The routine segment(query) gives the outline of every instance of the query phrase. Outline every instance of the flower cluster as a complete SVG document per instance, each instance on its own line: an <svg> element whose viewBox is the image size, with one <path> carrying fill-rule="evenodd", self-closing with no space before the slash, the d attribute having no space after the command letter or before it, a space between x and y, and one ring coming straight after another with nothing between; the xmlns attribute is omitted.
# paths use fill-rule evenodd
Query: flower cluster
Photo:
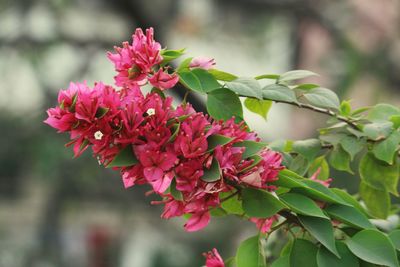
<svg viewBox="0 0 400 267"><path fill-rule="evenodd" d="M119 170L125 187L143 184L150 184L153 191L161 196L164 205L163 219L189 214L190 218L185 225L186 231L196 231L206 226L210 220L210 210L221 205L220 193L235 192L239 186L247 186L271 190L275 188L268 183L277 179L277 174L282 168L281 164L282 158L280 154L265 148L258 152L255 157L243 157L246 150L245 142L260 142L255 133L248 131L244 123L236 123L234 118L226 121L217 121L193 109L190 104L184 103L174 108L171 97L165 97L161 91L173 87L179 79L175 73L168 73L168 69L160 65L163 60L160 52L161 45L153 40L153 29L148 29L145 36L140 29L134 35L132 44L124 43L122 48L116 48L116 54L109 53L108 56L115 66L118 73L114 80L118 89L99 82L92 89L84 83L71 83L68 89L59 91L57 106L48 110L48 117L44 122L61 132L69 132L72 141L68 145L73 145L74 155L78 156L89 147L102 165ZM212 59L200 60L193 63L192 67L209 68L215 64ZM143 95L140 87L147 83L161 90ZM254 220L264 232L267 224L258 219Z"/></svg>
<svg viewBox="0 0 400 267"><path fill-rule="evenodd" d="M206 266L204 267L225 267L224 261L218 252L217 249L214 248L213 250L203 254L206 259Z"/></svg>

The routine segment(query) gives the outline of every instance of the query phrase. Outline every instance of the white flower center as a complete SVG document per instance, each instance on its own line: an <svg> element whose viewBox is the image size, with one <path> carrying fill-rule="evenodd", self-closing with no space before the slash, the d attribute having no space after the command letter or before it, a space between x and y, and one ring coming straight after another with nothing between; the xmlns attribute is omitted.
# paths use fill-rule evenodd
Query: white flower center
<svg viewBox="0 0 400 267"><path fill-rule="evenodd" d="M103 136L103 133L100 131L96 131L94 134L94 138L97 140L101 140Z"/></svg>
<svg viewBox="0 0 400 267"><path fill-rule="evenodd" d="M155 114L155 109L154 108L150 108L145 112L150 116L151 116Z"/></svg>

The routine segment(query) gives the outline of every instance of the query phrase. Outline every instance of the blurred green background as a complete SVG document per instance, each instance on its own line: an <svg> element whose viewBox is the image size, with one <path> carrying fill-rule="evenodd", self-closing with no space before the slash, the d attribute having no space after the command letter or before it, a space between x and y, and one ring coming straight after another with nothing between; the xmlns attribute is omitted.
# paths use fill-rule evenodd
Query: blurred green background
<svg viewBox="0 0 400 267"><path fill-rule="evenodd" d="M101 81L112 83L114 74L112 65L104 54L123 41L128 40L136 27L155 27L157 40L170 49L186 48L189 56L214 56L219 69L245 76L252 76L267 73L279 73L292 69L309 69L322 75L307 81L319 83L336 91L341 97L352 99L353 108L383 102L399 105L400 98L400 0L357 0L337 1L289 0L113 0L50 0L46 1L0 0L0 267L82 267L186 267L201 266L204 262L201 253L217 246L225 258L232 256L239 241L257 231L252 224L235 218L217 218L204 230L198 233L185 233L180 219L166 221L159 218L161 207L149 205L151 198L143 196L149 188L123 189L118 173L100 168L88 152L77 160L72 160L72 152L62 146L68 141L67 136L58 134L42 123L47 108L55 105L57 91L68 86L69 81ZM273 106L267 122L255 115L244 113L251 127L267 141L282 138L300 139L314 136L316 128L324 126L325 116L278 104ZM332 174L339 186L354 191L358 181L337 172ZM192 99L198 109L202 109L202 99Z"/></svg>

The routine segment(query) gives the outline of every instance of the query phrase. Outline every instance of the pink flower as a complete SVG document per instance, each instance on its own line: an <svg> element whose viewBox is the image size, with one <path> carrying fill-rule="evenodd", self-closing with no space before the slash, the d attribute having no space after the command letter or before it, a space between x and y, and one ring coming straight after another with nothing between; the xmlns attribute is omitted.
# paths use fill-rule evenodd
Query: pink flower
<svg viewBox="0 0 400 267"><path fill-rule="evenodd" d="M218 252L216 248L213 249L213 250L203 254L206 258L206 267L225 267L224 261Z"/></svg>
<svg viewBox="0 0 400 267"><path fill-rule="evenodd" d="M319 167L313 175L312 173L312 175L309 179L319 183L325 186L325 187L329 187L331 182L332 182L333 179L331 178L326 179L328 180L319 180L318 177L321 171L321 167Z"/></svg>
<svg viewBox="0 0 400 267"><path fill-rule="evenodd" d="M117 86L129 87L134 87L138 85L144 85L147 81L147 75L153 72L152 67L162 62L162 58L160 54L161 45L154 40L153 28L146 29L146 36L141 29L136 29L135 33L132 37L133 41L131 46L128 42L124 42L121 47L114 47L115 53L108 52L107 57L113 62L118 73L114 78Z"/></svg>
<svg viewBox="0 0 400 267"><path fill-rule="evenodd" d="M152 85L162 90L169 89L175 86L176 84L179 80L179 76L174 73L175 74L169 74L160 69L150 78L148 79L151 84Z"/></svg>
<svg viewBox="0 0 400 267"><path fill-rule="evenodd" d="M185 230L189 232L192 232L197 231L207 226L210 220L210 213L207 211L201 211L203 212L194 213L189 219L184 226Z"/></svg>
<svg viewBox="0 0 400 267"><path fill-rule="evenodd" d="M250 218L250 221L256 224L257 228L259 229L261 233L265 233L264 234L269 232L272 226L273 222L274 222L278 219L277 218L276 216L272 216L274 217L266 218L267 219L261 218Z"/></svg>
<svg viewBox="0 0 400 267"><path fill-rule="evenodd" d="M206 57L195 57L197 58L193 58L189 66L189 68L201 68L207 70L211 69L212 67L216 65L216 63L214 59Z"/></svg>
<svg viewBox="0 0 400 267"><path fill-rule="evenodd" d="M158 193L163 193L169 186L173 178L174 174L168 171L174 166L177 159L176 155L170 152L166 152L154 151L146 150L146 151L139 153L139 160L144 168L143 174L148 181L153 187L154 191Z"/></svg>
<svg viewBox="0 0 400 267"><path fill-rule="evenodd" d="M146 29L146 35L144 35L142 29L138 28L135 33L132 37L133 41L132 45L135 56L135 62L143 72L147 73L151 72L151 68L155 65L161 63L162 59L160 53L161 47L160 43L156 42L154 39L154 32L153 28Z"/></svg>
<svg viewBox="0 0 400 267"><path fill-rule="evenodd" d="M76 119L74 114L72 113L67 112L63 110L60 107L56 106L58 107L48 109L47 112L48 118L43 122L58 130L58 132L63 132L71 130L72 127L77 123L77 119Z"/></svg>

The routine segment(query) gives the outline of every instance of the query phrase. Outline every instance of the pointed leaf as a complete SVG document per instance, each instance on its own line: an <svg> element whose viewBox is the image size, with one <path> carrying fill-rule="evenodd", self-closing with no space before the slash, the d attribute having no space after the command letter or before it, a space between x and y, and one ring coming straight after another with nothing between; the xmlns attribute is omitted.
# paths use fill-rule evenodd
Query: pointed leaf
<svg viewBox="0 0 400 267"><path fill-rule="evenodd" d="M262 94L264 99L268 99L269 100L287 102L291 103L293 102L297 102L297 99L294 91L286 86L277 84L272 84L266 86L262 88Z"/></svg>
<svg viewBox="0 0 400 267"><path fill-rule="evenodd" d="M359 166L359 170L361 178L365 183L374 188L380 190L386 190L391 193L397 196L397 188L399 176L399 164L396 156L395 161L392 166L388 164L375 158L373 154L369 152L364 155L360 162Z"/></svg>
<svg viewBox="0 0 400 267"><path fill-rule="evenodd" d="M264 260L262 256L260 251L262 248L260 247L258 235L247 239L241 243L237 251L236 257L236 261L237 267L262 267L266 266L265 263L265 258Z"/></svg>
<svg viewBox="0 0 400 267"><path fill-rule="evenodd" d="M116 167L126 167L134 165L138 163L139 162L134 154L133 150L131 145L128 145L117 154L114 158L107 166L107 168Z"/></svg>
<svg viewBox="0 0 400 267"><path fill-rule="evenodd" d="M238 77L234 75L220 70L214 69L209 69L208 72L212 75L213 75L215 79L222 81L232 81L238 78Z"/></svg>
<svg viewBox="0 0 400 267"><path fill-rule="evenodd" d="M392 128L393 124L392 122L373 122L375 123L371 123L364 126L363 131L366 135L368 137L373 140L381 140L379 139L387 138L393 130Z"/></svg>
<svg viewBox="0 0 400 267"><path fill-rule="evenodd" d="M299 194L293 193L285 193L287 194L280 195L280 200L285 204L293 211L298 214L324 218L329 219L322 211L314 201L307 197Z"/></svg>
<svg viewBox="0 0 400 267"><path fill-rule="evenodd" d="M388 163L389 164L393 164L393 160L398 149L398 148L400 141L400 133L397 131L393 131L386 139L374 144L372 151L376 158L384 161Z"/></svg>
<svg viewBox="0 0 400 267"><path fill-rule="evenodd" d="M264 119L267 119L267 115L272 105L272 102L268 100L261 100L253 98L246 98L244 102L246 108L250 111L259 115Z"/></svg>
<svg viewBox="0 0 400 267"><path fill-rule="evenodd" d="M350 161L351 159L349 154L339 145L335 147L334 148L330 153L329 161L332 167L338 170L345 171L350 172L348 173L354 174L350 167Z"/></svg>
<svg viewBox="0 0 400 267"><path fill-rule="evenodd" d="M389 237L397 250L400 251L400 229L397 229L393 231L389 234Z"/></svg>
<svg viewBox="0 0 400 267"><path fill-rule="evenodd" d="M189 89L202 93L206 93L221 88L221 86L213 76L205 70L200 68L196 68L190 71L186 70L177 73L179 74L181 83L183 84Z"/></svg>
<svg viewBox="0 0 400 267"><path fill-rule="evenodd" d="M306 140L301 140L293 142L292 146L292 150L300 154L310 161L314 159L321 149L321 142L317 139L308 139Z"/></svg>
<svg viewBox="0 0 400 267"><path fill-rule="evenodd" d="M244 147L245 149L244 154L243 152L242 158L247 158L255 154L256 154L266 147L268 145L265 143L248 140L243 140L245 141L238 142L233 144L234 147Z"/></svg>
<svg viewBox="0 0 400 267"><path fill-rule="evenodd" d="M347 241L347 245L353 254L365 261L376 264L381 265L392 267L399 267L395 249L390 239L386 235L376 230L367 229L359 232Z"/></svg>
<svg viewBox="0 0 400 267"><path fill-rule="evenodd" d="M201 179L206 182L213 182L217 181L221 179L222 172L220 168L219 161L214 158L212 163L209 169L204 169L204 173Z"/></svg>
<svg viewBox="0 0 400 267"><path fill-rule="evenodd" d="M266 218L270 217L274 215L278 212L286 207L278 198L274 196L270 193L266 191L252 188L244 188L242 191L243 208L247 215L251 217L262 218Z"/></svg>
<svg viewBox="0 0 400 267"><path fill-rule="evenodd" d="M360 186L360 190L359 188L360 195L368 209L369 213L373 216L378 217L376 218L386 219L389 214L391 205L390 201L390 197L389 193L385 190L380 190L373 187L361 180Z"/></svg>
<svg viewBox="0 0 400 267"><path fill-rule="evenodd" d="M208 94L207 101L206 105L208 113L215 119L220 120L228 120L234 116L240 119L243 118L243 111L241 102L238 96L233 92L228 89L223 88L223 89L214 90L214 91Z"/></svg>
<svg viewBox="0 0 400 267"><path fill-rule="evenodd" d="M281 75L279 79L279 82L286 82L301 79L312 76L317 76L319 75L315 73L307 70L292 70L294 71L289 71Z"/></svg>
<svg viewBox="0 0 400 267"><path fill-rule="evenodd" d="M242 96L253 97L257 98L261 100L262 99L262 95L261 88L259 84L256 79L250 78L246 78L242 77L244 78L239 78L230 82L226 82L226 87L230 89L232 91Z"/></svg>
<svg viewBox="0 0 400 267"><path fill-rule="evenodd" d="M337 257L331 253L325 248L321 246L318 251L317 258L318 267L358 267L359 265L359 261L357 257L353 255L347 247L343 242L336 242L336 246L338 250L340 257L340 258Z"/></svg>
<svg viewBox="0 0 400 267"><path fill-rule="evenodd" d="M399 108L389 104L378 104L375 106L371 108L366 119L377 122L381 121L387 121L391 116L396 115L400 115L400 110Z"/></svg>
<svg viewBox="0 0 400 267"><path fill-rule="evenodd" d="M370 222L366 216L355 208L354 207L337 204L332 204L334 205L329 205L325 210L331 217L335 219L345 223L351 226L362 229L366 229L375 228Z"/></svg>
<svg viewBox="0 0 400 267"><path fill-rule="evenodd" d="M339 99L336 94L332 91L328 89L319 87L320 88L315 88L305 92L303 95L311 104L316 106L319 107L326 108L339 109L339 105L340 105Z"/></svg>
<svg viewBox="0 0 400 267"><path fill-rule="evenodd" d="M330 220L322 218L305 216L301 215L297 215L301 223L309 233L323 245L331 252L337 256L340 257L338 252L336 248L334 234L332 224Z"/></svg>
<svg viewBox="0 0 400 267"><path fill-rule="evenodd" d="M318 249L316 245L309 241L304 239L295 239L293 245L290 255L290 267L318 267L316 258L317 256Z"/></svg>
<svg viewBox="0 0 400 267"><path fill-rule="evenodd" d="M227 144L233 140L234 139L223 135L214 134L216 135L210 135L207 139L208 146L207 151L208 152L210 152L214 150L218 145L223 146Z"/></svg>
<svg viewBox="0 0 400 267"><path fill-rule="evenodd" d="M353 160L356 154L357 154L365 147L366 143L365 139L359 139L353 136L351 136L347 135L340 139L340 144L344 151L345 150L350 156L350 160Z"/></svg>

